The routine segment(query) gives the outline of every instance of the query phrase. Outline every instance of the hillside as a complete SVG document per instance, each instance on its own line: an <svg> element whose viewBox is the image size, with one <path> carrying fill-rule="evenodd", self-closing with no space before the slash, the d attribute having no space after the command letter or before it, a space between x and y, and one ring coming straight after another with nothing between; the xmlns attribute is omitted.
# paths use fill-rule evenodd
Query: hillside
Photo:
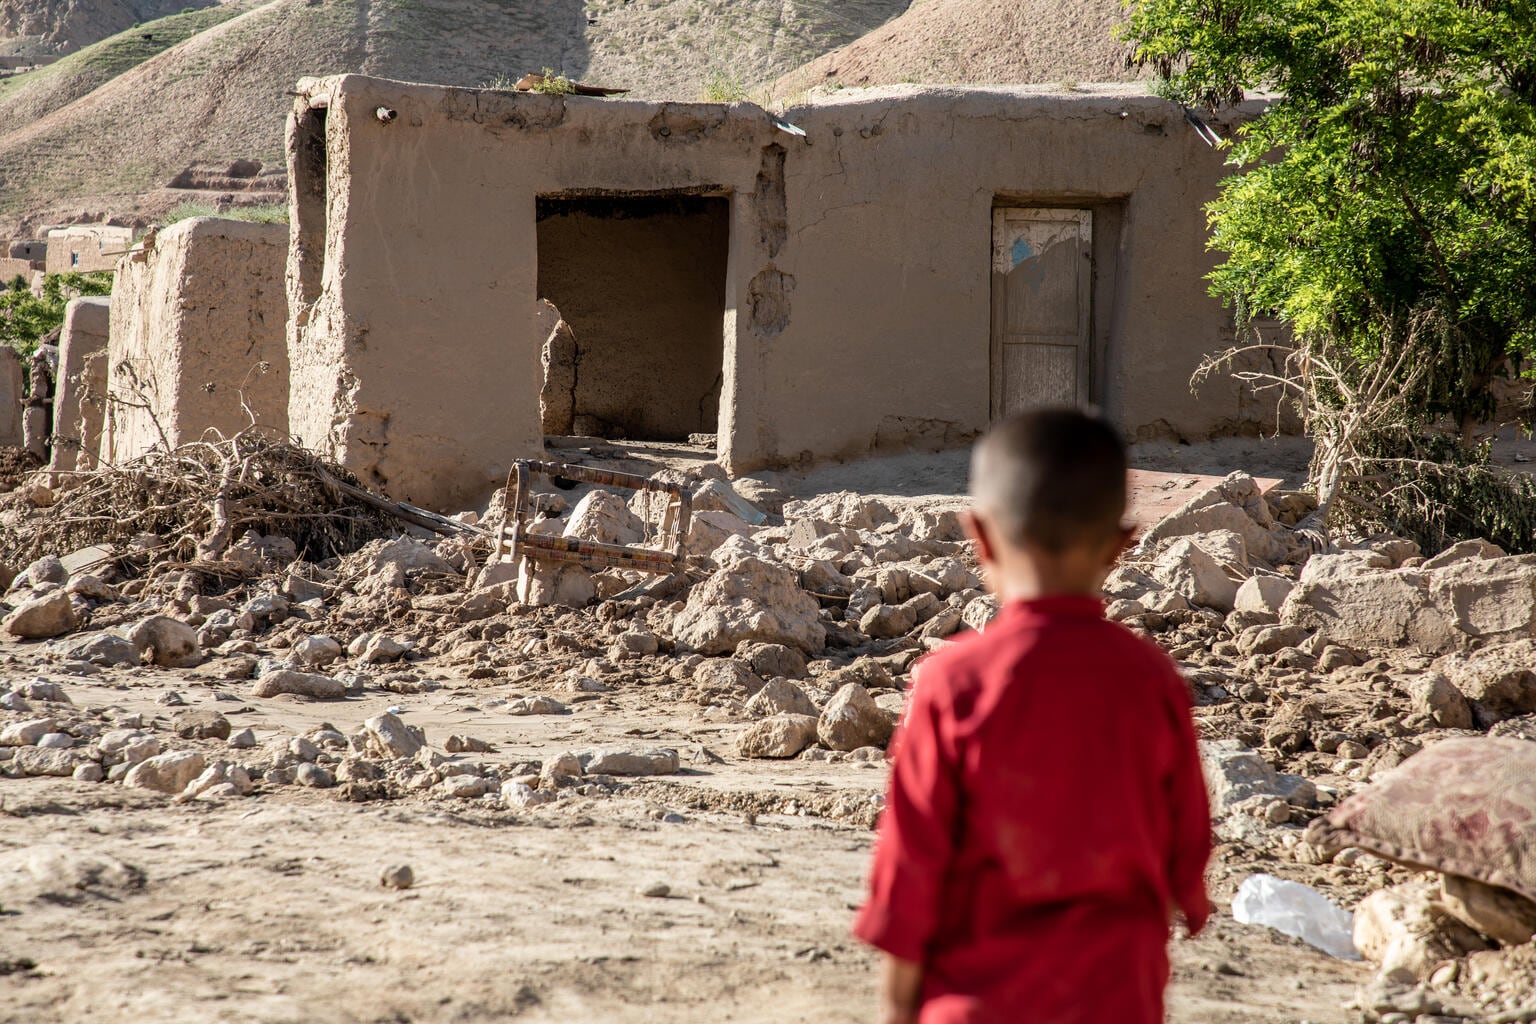
<svg viewBox="0 0 1536 1024"><path fill-rule="evenodd" d="M222 0L0 0L0 53L33 56L51 56L67 54L143 23L185 11L217 5Z"/></svg>
<svg viewBox="0 0 1536 1024"><path fill-rule="evenodd" d="M686 99L737 97L827 50L852 40L907 8L906 0L824 0L791 4L773 0L335 0L246 1L142 26L127 35L171 36L205 17L207 26L104 77L102 54L119 53L130 42L122 35L96 45L62 66L18 76L0 92L0 228L105 215L133 216L170 200L155 194L193 164L217 168L239 160L281 166L286 93L301 76L353 71L406 80L477 86L548 66L575 78L630 88L638 95Z"/></svg>
<svg viewBox="0 0 1536 1024"><path fill-rule="evenodd" d="M771 91L775 98L790 99L815 87L855 87L911 83L934 84L1063 84L1135 80L1144 76L1126 65L1129 47L1114 38L1114 28L1125 19L1121 0L916 0L902 16L776 80Z"/></svg>

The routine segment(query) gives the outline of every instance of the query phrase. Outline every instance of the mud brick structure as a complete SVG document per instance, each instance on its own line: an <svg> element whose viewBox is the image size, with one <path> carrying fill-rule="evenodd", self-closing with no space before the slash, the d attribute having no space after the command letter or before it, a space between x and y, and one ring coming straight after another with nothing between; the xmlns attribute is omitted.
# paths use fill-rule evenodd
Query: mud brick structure
<svg viewBox="0 0 1536 1024"><path fill-rule="evenodd" d="M133 232L132 228L104 225L76 225L49 230L47 238L46 271L50 273L113 271L122 254L132 246Z"/></svg>
<svg viewBox="0 0 1536 1024"><path fill-rule="evenodd" d="M288 235L285 226L196 217L178 223L145 240L145 249L123 259L117 270L112 296L108 370L110 395L103 432L102 459L115 464L162 443L174 446L198 439L209 428L230 435L251 423L241 397L259 422L282 432L287 430L287 352L283 337L287 311L283 278Z"/></svg>
<svg viewBox="0 0 1536 1024"><path fill-rule="evenodd" d="M50 468L56 471L97 469L107 393L111 301L109 297L78 297L67 304L59 341L59 360L55 383Z"/></svg>
<svg viewBox="0 0 1536 1024"><path fill-rule="evenodd" d="M347 76L301 81L288 132L292 207L289 273L292 430L399 499L464 508L504 478L511 460L541 451L541 349L549 335L547 299L574 333L573 432L659 442L716 433L719 460L733 472L908 448L963 445L998 415L1037 404L1097 404L1133 437L1203 438L1267 419L1229 385L1214 385L1194 400L1188 381L1203 355L1231 339L1232 314L1207 295L1204 205L1228 169L1176 106L1126 87L1055 93L1024 88L862 90L817 97L778 118L752 104L685 104L434 87Z"/></svg>

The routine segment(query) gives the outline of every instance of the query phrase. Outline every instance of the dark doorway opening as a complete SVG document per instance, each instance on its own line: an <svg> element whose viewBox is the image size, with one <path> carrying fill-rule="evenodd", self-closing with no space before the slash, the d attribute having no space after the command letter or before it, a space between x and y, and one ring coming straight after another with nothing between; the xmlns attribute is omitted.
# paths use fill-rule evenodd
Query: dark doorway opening
<svg viewBox="0 0 1536 1024"><path fill-rule="evenodd" d="M554 306L569 329L546 349L545 432L637 440L687 442L691 435L716 434L724 354L723 340L730 215L729 200L722 196L672 195L543 197L537 200L538 292Z"/></svg>

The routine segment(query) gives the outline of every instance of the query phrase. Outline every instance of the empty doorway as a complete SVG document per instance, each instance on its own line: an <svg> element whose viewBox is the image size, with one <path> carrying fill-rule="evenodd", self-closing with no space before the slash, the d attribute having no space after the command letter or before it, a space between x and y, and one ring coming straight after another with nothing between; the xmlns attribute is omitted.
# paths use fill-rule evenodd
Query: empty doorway
<svg viewBox="0 0 1536 1024"><path fill-rule="evenodd" d="M993 420L1040 407L1086 405L1092 400L1093 216L1090 210L1006 207L993 210L991 365L991 411Z"/></svg>
<svg viewBox="0 0 1536 1024"><path fill-rule="evenodd" d="M546 423L546 431L619 439L686 442L691 435L716 433L724 354L724 328L730 213L728 199L720 195L673 195L540 197L537 206L538 295L552 303L570 330L565 346L571 365L562 368L560 388L569 387L569 423Z"/></svg>

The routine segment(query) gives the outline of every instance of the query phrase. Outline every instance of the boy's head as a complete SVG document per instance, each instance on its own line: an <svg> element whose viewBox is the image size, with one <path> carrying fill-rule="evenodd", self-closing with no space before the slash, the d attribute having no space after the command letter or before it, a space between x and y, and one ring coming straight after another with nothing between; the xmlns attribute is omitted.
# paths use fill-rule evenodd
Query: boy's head
<svg viewBox="0 0 1536 1024"><path fill-rule="evenodd" d="M995 425L976 446L971 465L971 493L975 503L971 526L981 560L996 574L1012 578L1014 590L1027 589L1034 593L1096 590L1128 540L1130 531L1123 526L1127 492L1127 459L1119 434L1102 420L1071 409L1051 409L1015 415ZM1008 580L994 580L994 585L1008 586Z"/></svg>

